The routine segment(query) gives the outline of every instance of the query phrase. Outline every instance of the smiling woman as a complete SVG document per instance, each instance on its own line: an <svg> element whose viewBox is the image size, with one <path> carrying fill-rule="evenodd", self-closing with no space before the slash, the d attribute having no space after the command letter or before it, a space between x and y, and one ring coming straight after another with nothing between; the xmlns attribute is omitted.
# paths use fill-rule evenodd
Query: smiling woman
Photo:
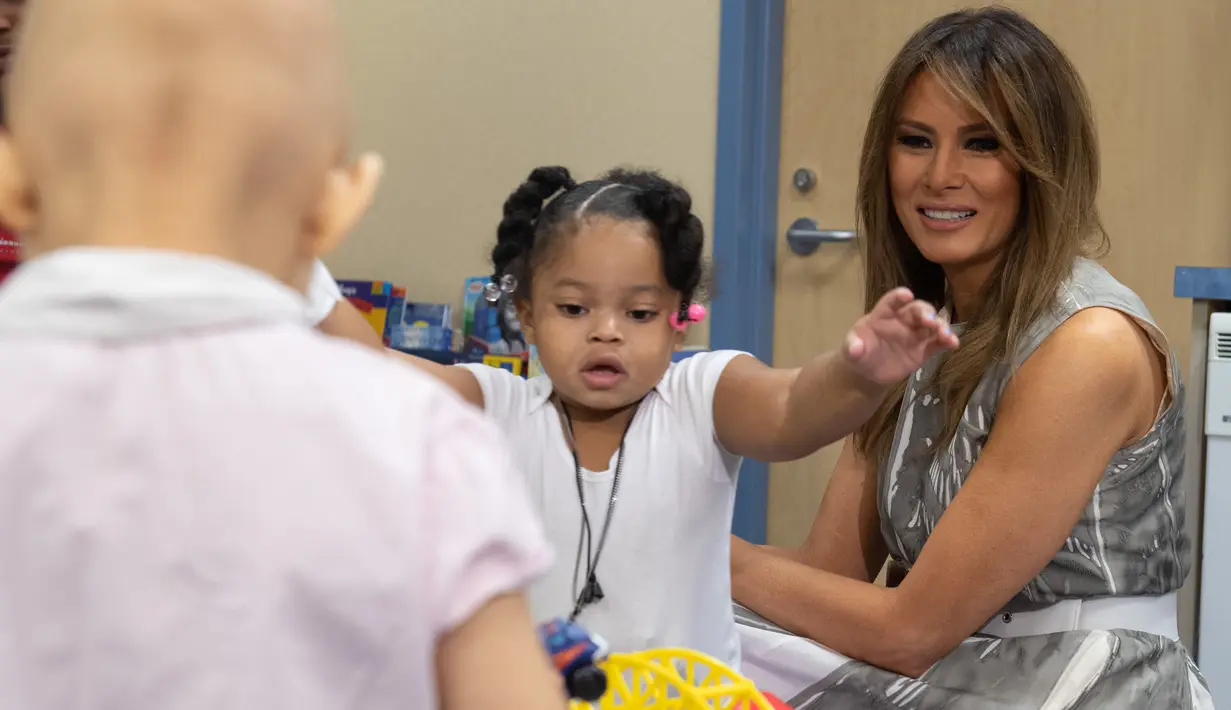
<svg viewBox="0 0 1231 710"><path fill-rule="evenodd" d="M1176 594L1191 566L1191 544L1184 532L1182 388L1170 348L1141 300L1091 259L1107 244L1096 207L1099 160L1090 108L1080 78L1059 48L1028 20L1010 10L991 8L942 15L915 33L891 64L879 91L865 135L858 194L861 233L867 244L867 303L889 288L906 286L952 316L963 340L960 349L930 361L898 387L845 445L808 539L799 549L760 548L738 540L732 543L732 589L741 610L744 672L772 693L797 698L796 707L1023 708L1211 708L1207 686L1177 638ZM871 583L889 556L909 572L895 589Z"/></svg>
<svg viewBox="0 0 1231 710"><path fill-rule="evenodd" d="M949 266L950 289L974 295L998 259L1019 212L1021 183L1018 169L1012 157L1004 150L990 125L972 108L956 101L933 72L923 72L909 86L889 162L890 188L896 215L922 256L932 263Z"/></svg>

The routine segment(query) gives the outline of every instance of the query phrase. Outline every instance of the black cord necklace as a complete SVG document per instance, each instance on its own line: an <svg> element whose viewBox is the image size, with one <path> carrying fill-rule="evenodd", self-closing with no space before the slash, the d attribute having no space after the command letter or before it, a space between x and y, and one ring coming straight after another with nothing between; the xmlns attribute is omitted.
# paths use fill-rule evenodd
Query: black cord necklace
<svg viewBox="0 0 1231 710"><path fill-rule="evenodd" d="M597 547L592 557L592 529L586 506L582 474L573 427L572 419L567 407L562 400L558 400L566 425L575 471L575 478L582 517L582 524L574 570L573 585L574 607L568 620L574 621L584 608L603 599L605 595L596 575L597 566L604 548L618 496L625 450L625 440L637 412L640 402L636 404L621 436L614 475L605 518ZM585 548L586 566L585 583L578 592L578 577L580 572L583 546Z"/></svg>

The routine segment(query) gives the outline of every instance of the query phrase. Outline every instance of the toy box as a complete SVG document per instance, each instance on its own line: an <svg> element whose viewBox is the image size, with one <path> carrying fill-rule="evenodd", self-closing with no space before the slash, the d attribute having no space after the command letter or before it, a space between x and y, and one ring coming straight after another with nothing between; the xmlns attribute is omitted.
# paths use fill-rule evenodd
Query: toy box
<svg viewBox="0 0 1231 710"><path fill-rule="evenodd" d="M483 292L486 285L492 278L488 276L483 277L470 277L465 280L463 293L461 333L463 341L470 338L474 334L475 312L479 305L483 303Z"/></svg>
<svg viewBox="0 0 1231 710"><path fill-rule="evenodd" d="M525 338L515 308L503 297L496 305L483 302L474 309L472 331L465 341L465 349L494 354L520 354L526 352Z"/></svg>
<svg viewBox="0 0 1231 710"><path fill-rule="evenodd" d="M390 330L388 346L400 350L414 350L451 351L453 338L452 328L436 326L395 326Z"/></svg>
<svg viewBox="0 0 1231 710"><path fill-rule="evenodd" d="M389 309L392 298L392 284L387 281L338 280L337 283L343 295L365 318L378 334L385 338Z"/></svg>
<svg viewBox="0 0 1231 710"><path fill-rule="evenodd" d="M526 343L511 295L503 294L497 303L489 303L484 296L484 290L491 280L489 276L466 278L464 289L462 311L462 351L473 361L481 361L484 355L522 355L525 361Z"/></svg>
<svg viewBox="0 0 1231 710"><path fill-rule="evenodd" d="M402 324L406 305L406 288L392 285L384 338L386 345L389 345L391 341L391 332L397 325Z"/></svg>
<svg viewBox="0 0 1231 710"><path fill-rule="evenodd" d="M527 355L527 377L532 378L540 376L544 374L540 360L539 360L536 346L530 344Z"/></svg>
<svg viewBox="0 0 1231 710"><path fill-rule="evenodd" d="M507 370L516 376L522 376L526 369L525 366L526 363L524 355L493 355L489 354L482 357L483 364Z"/></svg>
<svg viewBox="0 0 1231 710"><path fill-rule="evenodd" d="M447 304L433 304L404 301L399 309L401 313L396 322L390 322L388 345L401 350L451 350L453 346L452 307Z"/></svg>

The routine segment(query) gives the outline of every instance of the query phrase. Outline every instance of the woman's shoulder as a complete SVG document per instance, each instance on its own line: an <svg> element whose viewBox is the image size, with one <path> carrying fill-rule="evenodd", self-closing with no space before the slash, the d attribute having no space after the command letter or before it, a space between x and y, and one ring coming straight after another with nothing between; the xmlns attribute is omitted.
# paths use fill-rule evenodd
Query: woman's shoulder
<svg viewBox="0 0 1231 710"><path fill-rule="evenodd" d="M1073 314L1051 333L1005 384L1001 412L1006 414L1010 399L1017 417L1069 420L1072 427L1093 427L1091 433L1121 426L1127 427L1126 440L1140 436L1155 425L1159 414L1178 401L1176 386L1169 378L1173 371L1171 353L1162 349L1132 315L1112 308L1090 307ZM1096 421L1073 419L1084 404L1094 401L1104 404Z"/></svg>
<svg viewBox="0 0 1231 710"><path fill-rule="evenodd" d="M1075 401L1090 398L1123 403L1127 411L1121 413L1143 425L1165 409L1171 409L1179 400L1180 386L1174 356L1160 330L1137 314L1110 304L1094 301L1059 318L1027 349L1019 348L1011 362L998 364L987 371L967 406L973 422L985 422L984 413L998 420L1011 399L1016 405L1024 405L1031 417L1060 416L1059 412L1048 410L1065 400ZM990 420L976 428L985 435L990 433Z"/></svg>
<svg viewBox="0 0 1231 710"><path fill-rule="evenodd" d="M1063 365L1067 362L1083 362L1090 359L1107 363L1109 367L1138 366L1138 360L1147 360L1156 345L1137 317L1132 314L1112 307L1095 305L1081 309L1069 316L1048 335L1040 345L1048 351L1048 360L1056 365Z"/></svg>
<svg viewBox="0 0 1231 710"><path fill-rule="evenodd" d="M1138 339L1143 333L1162 353L1170 353L1170 346L1142 299L1130 288L1118 280L1097 261L1080 257L1075 263L1071 273L1062 283L1053 306L1030 324L1013 348L1010 357L1010 365L1015 372L1046 340L1050 343L1061 330L1061 348L1103 346L1102 337Z"/></svg>
<svg viewBox="0 0 1231 710"><path fill-rule="evenodd" d="M1154 319L1145 303L1132 288L1120 281L1098 262L1087 258L1078 258L1069 277L1064 283L1062 291L1058 296L1060 314L1072 314L1091 307L1099 306L1120 311L1130 315L1136 320L1154 324Z"/></svg>

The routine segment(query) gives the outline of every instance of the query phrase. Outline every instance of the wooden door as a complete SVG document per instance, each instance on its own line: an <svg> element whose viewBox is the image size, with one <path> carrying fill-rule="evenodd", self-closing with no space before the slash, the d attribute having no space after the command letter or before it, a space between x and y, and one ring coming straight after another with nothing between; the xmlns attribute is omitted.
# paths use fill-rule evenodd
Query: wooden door
<svg viewBox="0 0 1231 710"><path fill-rule="evenodd" d="M1067 52L1085 81L1094 106L1102 150L1103 180L1100 204L1113 249L1104 263L1119 279L1138 291L1187 364L1190 319L1189 304L1171 296L1175 265L1231 266L1231 110L1231 41L1231 4L1223 0L1021 0L1006 3L1030 17ZM798 217L813 218L821 229L852 229L858 157L865 125L881 74L909 35L930 18L973 3L944 0L787 0L784 43L779 235ZM774 364L790 367L840 343L845 330L862 311L861 258L854 244L827 244L809 257L796 256L780 237L776 291ZM837 454L837 445L802 461L774 466L770 477L768 535L771 544L798 544L811 524ZM793 186L792 175L801 167L816 174L815 186L803 194ZM1182 631L1191 631L1191 597L1182 597ZM1190 529L1195 529L1196 510L1190 510Z"/></svg>

